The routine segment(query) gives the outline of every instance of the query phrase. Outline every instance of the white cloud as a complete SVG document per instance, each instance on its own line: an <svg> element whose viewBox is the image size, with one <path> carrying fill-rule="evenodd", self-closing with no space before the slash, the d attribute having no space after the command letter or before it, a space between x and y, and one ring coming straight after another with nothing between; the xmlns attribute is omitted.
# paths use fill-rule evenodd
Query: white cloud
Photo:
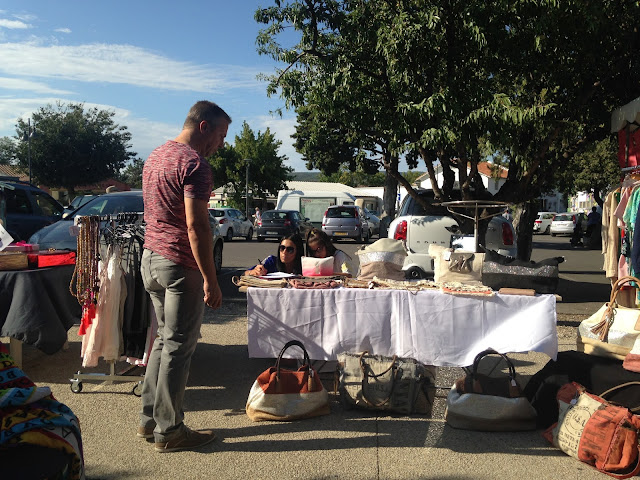
<svg viewBox="0 0 640 480"><path fill-rule="evenodd" d="M44 46L33 43L1 43L0 48L0 72L10 75L46 78L55 78L87 82L124 84L168 90L219 93L233 89L264 88L263 84L256 80L257 69L228 65L204 66L182 61L177 61L141 48L129 45L94 44L75 46L66 46L56 45Z"/></svg>
<svg viewBox="0 0 640 480"><path fill-rule="evenodd" d="M70 34L72 32L71 29L67 28L58 28L54 30L56 32Z"/></svg>
<svg viewBox="0 0 640 480"><path fill-rule="evenodd" d="M30 81L28 80L14 78L0 77L0 89L15 90L23 92L31 92L41 94L51 94L64 95L74 93L64 90L54 89L43 83Z"/></svg>
<svg viewBox="0 0 640 480"><path fill-rule="evenodd" d="M31 28L31 25L23 22L19 20L14 20L0 19L0 28L15 29L26 29Z"/></svg>

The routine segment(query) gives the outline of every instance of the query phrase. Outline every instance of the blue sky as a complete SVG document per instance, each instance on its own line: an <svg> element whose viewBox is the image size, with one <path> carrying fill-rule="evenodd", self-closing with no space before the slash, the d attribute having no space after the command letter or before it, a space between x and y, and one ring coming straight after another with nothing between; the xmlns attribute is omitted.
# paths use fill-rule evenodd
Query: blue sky
<svg viewBox="0 0 640 480"><path fill-rule="evenodd" d="M276 64L270 57L257 55L255 40L260 27L253 18L255 9L273 4L266 0L251 0L200 2L190 0L145 2L133 0L126 1L4 0L0 3L0 136L15 136L16 119L26 119L39 107L58 102L83 102L86 106L115 111L117 124L127 126L132 135L132 150L145 160L152 149L178 134L189 107L197 100L206 99L216 101L234 119L226 139L232 144L245 120L256 133L270 129L282 143L279 153L290 158L285 164L297 171L306 170L300 155L295 152L290 135L294 132L295 112L286 110L282 117L269 113L285 105L280 98L266 96L266 83L255 78L260 73L274 73Z"/></svg>

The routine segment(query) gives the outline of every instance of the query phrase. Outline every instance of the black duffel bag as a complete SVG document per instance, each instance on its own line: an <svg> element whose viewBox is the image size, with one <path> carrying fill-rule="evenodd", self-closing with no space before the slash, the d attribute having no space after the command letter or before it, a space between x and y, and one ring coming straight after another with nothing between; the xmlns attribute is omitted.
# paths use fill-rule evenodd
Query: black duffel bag
<svg viewBox="0 0 640 480"><path fill-rule="evenodd" d="M626 370L622 366L622 360L595 356L576 351L559 352L556 361L550 360L542 369L532 376L524 389L524 393L538 413L537 420L538 428L546 428L558 420L558 404L556 396L560 387L569 382L576 382L584 386L588 392L598 395L614 387L634 382L640 382L640 374ZM606 397L609 402L626 407L638 414L640 409L640 384L632 384L613 392Z"/></svg>
<svg viewBox="0 0 640 480"><path fill-rule="evenodd" d="M482 284L496 290L503 288L533 289L538 293L555 293L558 285L559 275L558 265L564 261L564 257L553 257L538 262L521 260L512 257L504 256L493 250L486 250L482 270Z"/></svg>

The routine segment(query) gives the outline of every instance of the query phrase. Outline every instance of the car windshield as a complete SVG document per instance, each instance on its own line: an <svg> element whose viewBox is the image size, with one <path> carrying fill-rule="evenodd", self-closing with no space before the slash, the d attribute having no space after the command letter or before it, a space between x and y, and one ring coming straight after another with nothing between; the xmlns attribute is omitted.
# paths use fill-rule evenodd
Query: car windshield
<svg viewBox="0 0 640 480"><path fill-rule="evenodd" d="M222 210L217 210L213 209L215 210L210 210L214 217L219 217L217 218L223 217L225 216L225 212Z"/></svg>
<svg viewBox="0 0 640 480"><path fill-rule="evenodd" d="M73 218L77 216L102 215L107 215L128 212L143 212L144 208L142 195L125 195L119 196L113 195L105 195L97 197L84 205L74 212L69 218Z"/></svg>
<svg viewBox="0 0 640 480"><path fill-rule="evenodd" d="M354 208L342 207L337 207L333 208L329 208L327 211L327 218L354 218L356 210Z"/></svg>
<svg viewBox="0 0 640 480"><path fill-rule="evenodd" d="M430 190L419 194L421 199L425 200L427 204L426 206L422 205L412 198L409 198L405 215L416 216L451 216L452 214L448 211L446 207L439 205L433 197L433 191Z"/></svg>
<svg viewBox="0 0 640 480"><path fill-rule="evenodd" d="M554 221L573 221L573 216L571 215L559 214L561 215L557 215L554 217Z"/></svg>

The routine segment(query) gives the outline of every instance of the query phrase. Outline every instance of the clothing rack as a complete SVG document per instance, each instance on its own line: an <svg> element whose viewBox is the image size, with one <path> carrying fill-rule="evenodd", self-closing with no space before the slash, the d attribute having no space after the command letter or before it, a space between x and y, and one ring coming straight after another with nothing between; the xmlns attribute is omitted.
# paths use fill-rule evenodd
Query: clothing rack
<svg viewBox="0 0 640 480"><path fill-rule="evenodd" d="M142 254L144 239L145 227L142 213L119 213L99 216L100 225L99 236L100 251L98 255L103 258L110 246L116 245L127 251L127 255L135 255L139 258L133 262L139 273L139 260ZM131 365L120 372L116 372L116 360L107 360L109 367L109 373L83 373L80 369L70 380L71 392L80 393L83 387L83 381L111 384L125 382L136 382L132 390L133 394L139 397L142 393L142 387L144 376L132 374L142 365ZM133 302L141 302L141 298L136 298ZM122 259L120 264L122 268Z"/></svg>

